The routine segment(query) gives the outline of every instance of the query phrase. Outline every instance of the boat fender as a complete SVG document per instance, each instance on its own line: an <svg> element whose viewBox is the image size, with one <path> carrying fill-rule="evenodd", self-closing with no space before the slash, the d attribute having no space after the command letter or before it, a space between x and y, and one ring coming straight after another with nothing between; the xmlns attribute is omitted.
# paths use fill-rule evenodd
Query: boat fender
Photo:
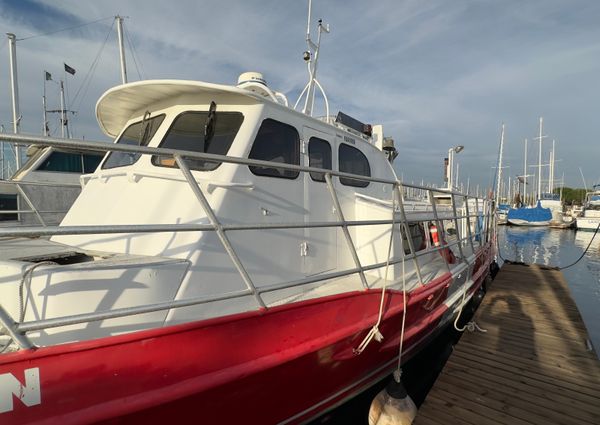
<svg viewBox="0 0 600 425"><path fill-rule="evenodd" d="M441 238L436 225L430 222L429 230L431 237L433 243L436 248L442 245L447 245L442 235ZM440 254L444 259L447 263L452 264L457 260L450 248L446 246L444 249L439 250Z"/></svg>
<svg viewBox="0 0 600 425"><path fill-rule="evenodd" d="M385 389L378 393L371 404L369 412L369 425L410 425L418 413L416 406L408 394L402 382L391 379Z"/></svg>

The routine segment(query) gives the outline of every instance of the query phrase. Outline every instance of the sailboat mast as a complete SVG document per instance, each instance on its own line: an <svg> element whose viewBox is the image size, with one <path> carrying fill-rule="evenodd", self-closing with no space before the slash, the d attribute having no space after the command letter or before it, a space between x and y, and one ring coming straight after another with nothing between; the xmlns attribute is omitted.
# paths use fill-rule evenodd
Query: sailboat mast
<svg viewBox="0 0 600 425"><path fill-rule="evenodd" d="M542 188L542 141L543 143L542 135L543 121L543 117L540 117L539 122L539 147L538 170L538 187L537 198L539 199L541 198Z"/></svg>
<svg viewBox="0 0 600 425"><path fill-rule="evenodd" d="M527 172L528 174L527 167L527 149L528 141L526 137L525 141L524 158L524 166L523 179L524 183L523 194L523 203L526 204L527 194Z"/></svg>
<svg viewBox="0 0 600 425"><path fill-rule="evenodd" d="M123 17L118 15L114 18L117 22L117 32L119 45L121 74L122 84L127 84L127 76L125 55L123 35Z"/></svg>
<svg viewBox="0 0 600 425"><path fill-rule="evenodd" d="M15 134L19 134L20 120L18 87L17 71L16 52L16 36L11 33L7 33L9 44L9 53L10 69L11 85L12 103L13 125L13 131ZM16 166L18 170L21 166L20 147L17 143L15 146Z"/></svg>
<svg viewBox="0 0 600 425"><path fill-rule="evenodd" d="M44 69L43 90L43 96L42 100L43 106L43 124L42 133L44 136L48 136L47 117L47 108L46 91L46 87L47 73Z"/></svg>
<svg viewBox="0 0 600 425"><path fill-rule="evenodd" d="M554 186L554 177L555 157L555 140L553 139L551 155L550 166L549 192L553 194Z"/></svg>
<svg viewBox="0 0 600 425"><path fill-rule="evenodd" d="M505 125L503 122L501 133L500 150L498 162L497 188L496 191L496 205L498 205L500 200L500 193L502 177L502 166L503 152L503 148L505 132Z"/></svg>
<svg viewBox="0 0 600 425"><path fill-rule="evenodd" d="M60 86L60 91L61 109L60 114L61 112L61 134L62 138L65 138L65 132L68 139L69 137L68 122L66 114L67 112L65 103L64 84L61 79Z"/></svg>

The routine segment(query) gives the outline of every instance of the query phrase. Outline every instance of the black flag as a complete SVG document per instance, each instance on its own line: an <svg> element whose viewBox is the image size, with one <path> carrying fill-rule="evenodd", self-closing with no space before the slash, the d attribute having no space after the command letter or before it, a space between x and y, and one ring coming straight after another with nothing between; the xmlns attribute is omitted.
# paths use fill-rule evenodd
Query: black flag
<svg viewBox="0 0 600 425"><path fill-rule="evenodd" d="M74 75L76 72L76 70L65 63L64 64L64 68L66 72L72 75Z"/></svg>
<svg viewBox="0 0 600 425"><path fill-rule="evenodd" d="M44 71L45 73L45 79L46 81L51 80L52 80L52 77L50 73L46 71Z"/></svg>

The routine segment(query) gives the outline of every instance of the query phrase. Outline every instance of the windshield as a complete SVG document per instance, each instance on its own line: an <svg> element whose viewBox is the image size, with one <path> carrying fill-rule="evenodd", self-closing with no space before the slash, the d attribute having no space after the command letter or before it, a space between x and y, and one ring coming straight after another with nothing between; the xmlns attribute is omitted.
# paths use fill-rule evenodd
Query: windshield
<svg viewBox="0 0 600 425"><path fill-rule="evenodd" d="M122 134L116 143L121 144L143 146L147 145L154 135L166 116L162 114L155 117L145 119L141 121L131 124ZM102 166L102 170L131 165L138 161L141 154L137 153L121 152L111 152L108 156Z"/></svg>
<svg viewBox="0 0 600 425"><path fill-rule="evenodd" d="M243 115L238 112L215 112L213 107L210 111L190 111L182 113L176 118L160 144L160 148L164 148L222 155L226 155L243 121ZM197 159L188 159L187 164L193 170L208 171L215 169L222 163ZM176 167L173 157L154 156L151 161L155 165L167 167Z"/></svg>

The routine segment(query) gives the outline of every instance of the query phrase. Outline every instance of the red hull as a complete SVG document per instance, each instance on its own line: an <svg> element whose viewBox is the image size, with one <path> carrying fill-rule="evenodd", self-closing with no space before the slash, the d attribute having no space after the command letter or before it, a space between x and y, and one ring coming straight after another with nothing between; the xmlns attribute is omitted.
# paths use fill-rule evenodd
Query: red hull
<svg viewBox="0 0 600 425"><path fill-rule="evenodd" d="M65 425L106 421L110 423L163 423L170 420L187 423L256 423L303 422L388 374L396 362L402 311L402 293L393 292L386 296L386 311L380 329L385 338L382 343L374 342L358 357L353 352L377 318L381 290L349 293L221 318L95 340L14 353L0 356L0 375L10 373L24 383L24 369L39 368L42 403L29 407L13 396L13 410L0 415L0 423L9 425L29 423ZM444 303L451 278L448 274L409 294L405 344L409 356L434 333L447 309ZM475 274L473 291L480 286L487 273L490 260L488 251L482 255Z"/></svg>

